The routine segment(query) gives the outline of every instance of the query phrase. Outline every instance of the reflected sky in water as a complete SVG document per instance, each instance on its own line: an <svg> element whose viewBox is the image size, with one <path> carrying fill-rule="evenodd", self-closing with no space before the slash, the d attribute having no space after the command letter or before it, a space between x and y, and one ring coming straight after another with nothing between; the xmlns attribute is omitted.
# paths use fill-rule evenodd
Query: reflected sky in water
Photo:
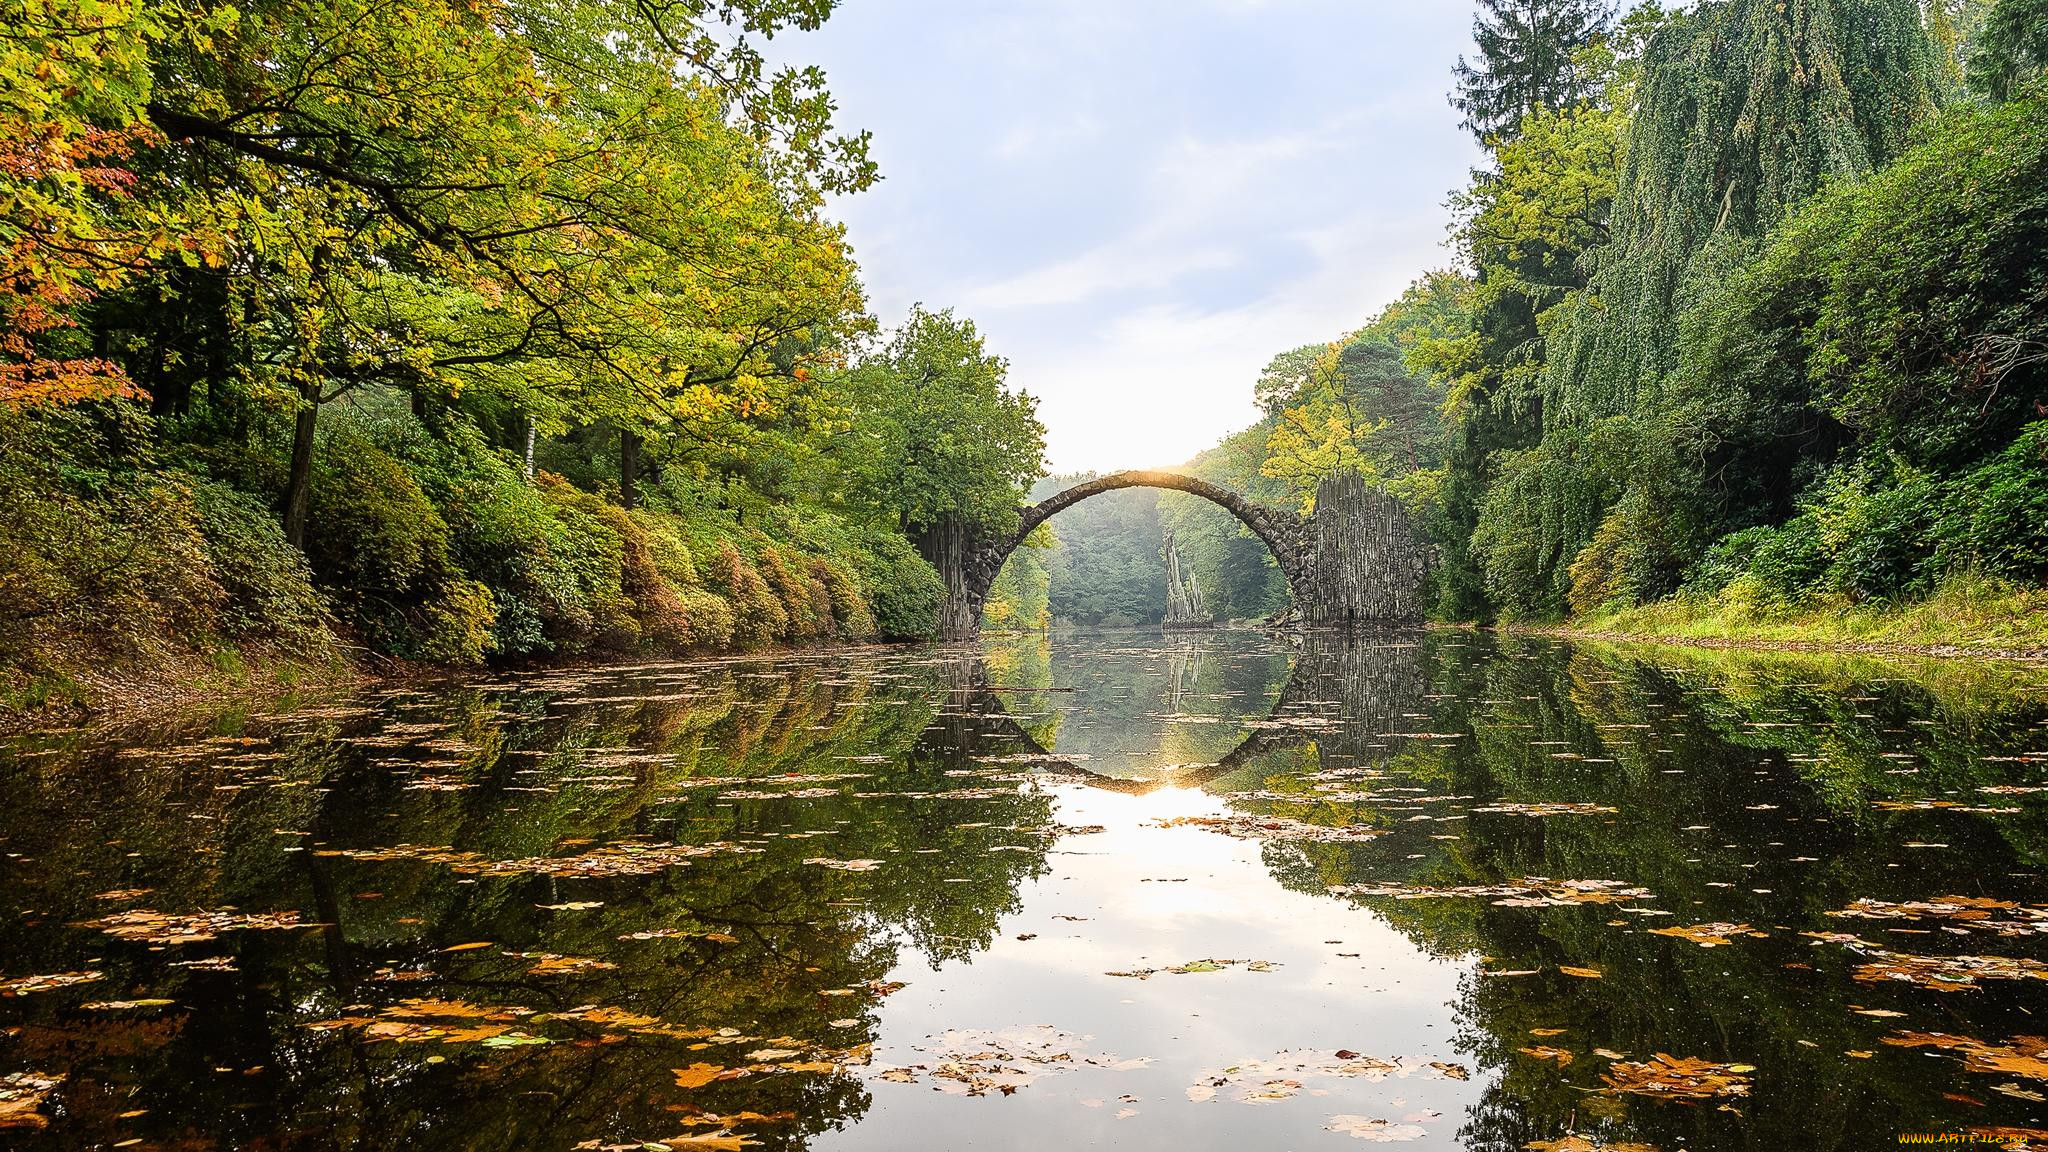
<svg viewBox="0 0 2048 1152"><path fill-rule="evenodd" d="M980 649L863 649L414 683L104 730L30 733L0 750L0 1143L20 1147L275 1148L1344 1148L1367 1142L1468 1149L1871 1147L1912 1131L2048 1132L2047 955L2047 686L2041 669L1599 647L1444 632L1342 641L1252 635L992 638Z"/></svg>

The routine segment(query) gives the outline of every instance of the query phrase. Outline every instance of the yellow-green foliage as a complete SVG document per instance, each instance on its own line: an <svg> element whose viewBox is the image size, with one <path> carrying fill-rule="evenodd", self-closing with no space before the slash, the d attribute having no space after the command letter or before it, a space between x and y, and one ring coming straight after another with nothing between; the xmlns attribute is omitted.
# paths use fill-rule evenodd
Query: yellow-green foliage
<svg viewBox="0 0 2048 1152"><path fill-rule="evenodd" d="M857 577L843 561L829 557L816 557L811 560L811 572L814 580L826 590L834 619L841 635L849 639L866 639L875 635L877 628L876 621L861 590Z"/></svg>
<svg viewBox="0 0 2048 1152"><path fill-rule="evenodd" d="M788 622L786 612L753 563L730 543L721 543L710 567L710 586L725 598L733 613L735 641L744 645L756 645L769 642L784 634Z"/></svg>
<svg viewBox="0 0 2048 1152"><path fill-rule="evenodd" d="M938 600L937 574L899 536L853 525L820 508L792 509L760 526L741 527L729 510L676 505L630 511L555 474L522 475L514 462L459 426L431 430L405 414L368 412L329 423L317 457L303 554L284 540L276 507L257 494L137 455L123 429L142 418L133 407L115 403L96 410L0 411L0 700L28 701L68 693L80 677L185 660L197 669L243 670L253 647L297 659L332 659L339 625L353 646L416 660L459 665L536 656L600 653L677 655L740 645L929 634ZM242 472L240 482L258 487L262 473Z"/></svg>
<svg viewBox="0 0 2048 1152"><path fill-rule="evenodd" d="M788 638L798 639L816 637L830 630L833 623L829 596L821 584L809 579L807 574L793 569L778 548L764 540L757 540L759 571L776 596L786 621L784 633Z"/></svg>

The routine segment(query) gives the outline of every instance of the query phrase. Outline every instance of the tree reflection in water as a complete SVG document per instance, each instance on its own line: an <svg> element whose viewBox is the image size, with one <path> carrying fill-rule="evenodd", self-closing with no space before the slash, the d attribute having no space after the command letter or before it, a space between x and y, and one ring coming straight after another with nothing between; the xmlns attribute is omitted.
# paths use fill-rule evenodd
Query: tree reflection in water
<svg viewBox="0 0 2048 1152"><path fill-rule="evenodd" d="M1255 871L1210 880L1254 897L1262 884L1364 912L1462 973L1441 1016L1472 1076L1461 1122L1429 1128L1428 1142L1504 1152L1572 1132L1659 1147L1868 1147L1904 1131L2044 1127L2046 1082L1973 1073L1948 1049L1884 1044L1901 1028L1961 1034L1995 1046L2037 1030L2041 980L1983 978L1952 992L1868 975L1873 955L2048 959L2029 925L2001 933L1965 921L1842 918L1853 902L1964 896L2040 905L2045 707L2036 671L1606 648L1451 632L1283 644L1250 635L990 643L987 650L863 650L405 684L358 699L301 701L150 729L32 734L7 743L0 778L6 913L0 979L93 970L96 981L0 1000L0 1068L65 1078L6 1139L29 1148L66 1148L135 1140L182 1147L559 1148L738 1130L768 1149L831 1145L887 1092L916 1093L885 1121L984 1105L874 1081L865 1046L916 1040L883 1035L889 983L941 972L962 984L1046 888L1064 813L1092 795L1173 797L1197 827L1259 836ZM1607 1092L1619 1066L1660 1053L1752 1068L1749 1095L1670 1104ZM295 912L312 928L235 930L184 944L115 939L86 922L131 910ZM1610 881L1650 893L1603 904L1553 899L1560 881ZM1048 968L1039 994L1082 1003L1107 976ZM1279 1001L1300 994L1282 968L1227 987ZM1245 1109L1213 1130L1256 1141L1280 1113ZM1159 1057L1219 1067L1246 1053L1180 1049L1155 1036ZM1147 1114L1120 1132L1153 1144ZM1687 938L1654 929L1725 925Z"/></svg>

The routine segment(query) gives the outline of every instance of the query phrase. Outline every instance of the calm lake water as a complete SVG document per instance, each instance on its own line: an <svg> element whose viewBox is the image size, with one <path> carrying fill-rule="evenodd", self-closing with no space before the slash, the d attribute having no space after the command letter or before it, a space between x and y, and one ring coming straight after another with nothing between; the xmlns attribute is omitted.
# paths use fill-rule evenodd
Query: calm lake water
<svg viewBox="0 0 2048 1152"><path fill-rule="evenodd" d="M54 1148L469 1149L1341 1149L1367 1143L1487 1150L1872 1149L1910 1132L2048 1132L2048 672L2037 669L1620 649L1444 632L1341 644L1241 634L990 640L979 649L863 650L456 679L241 710L179 726L37 733L0 744L0 1146Z"/></svg>

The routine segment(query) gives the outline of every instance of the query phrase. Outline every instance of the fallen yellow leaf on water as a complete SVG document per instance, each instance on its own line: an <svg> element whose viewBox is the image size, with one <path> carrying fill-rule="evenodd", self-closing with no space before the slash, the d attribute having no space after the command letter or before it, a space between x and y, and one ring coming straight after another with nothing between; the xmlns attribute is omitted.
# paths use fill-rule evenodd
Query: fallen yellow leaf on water
<svg viewBox="0 0 2048 1152"><path fill-rule="evenodd" d="M1742 1064L1720 1064L1701 1059L1676 1057L1658 1052L1651 1060L1638 1063L1617 1063L1602 1075L1608 1093L1626 1093L1671 1099L1707 1099L1715 1097L1748 1095L1750 1085L1744 1073L1754 1071L1753 1066Z"/></svg>
<svg viewBox="0 0 2048 1152"><path fill-rule="evenodd" d="M444 952L452 953L469 951L492 947L492 942L486 941L479 941L460 944L443 949Z"/></svg>
<svg viewBox="0 0 2048 1152"><path fill-rule="evenodd" d="M739 1152L745 1148L759 1146L759 1142L749 1139L743 1134L722 1131L696 1135L683 1135L664 1139L657 1142L671 1149L695 1149L710 1152Z"/></svg>
<svg viewBox="0 0 2048 1152"><path fill-rule="evenodd" d="M671 1070L676 1078L676 1086L690 1088L700 1087L713 1081L726 1070L723 1066L705 1063L696 1063L687 1068Z"/></svg>
<svg viewBox="0 0 2048 1152"><path fill-rule="evenodd" d="M1667 936L1687 940L1704 948L1729 945L1732 937L1739 934L1750 935L1763 935L1756 932L1746 923L1713 922L1685 927L1676 926L1649 930L1650 934Z"/></svg>
<svg viewBox="0 0 2048 1152"><path fill-rule="evenodd" d="M1966 1072L2019 1076L2037 1080L2048 1080L2048 1039L2036 1036L2017 1036L2006 1045L1998 1045L1945 1032L1898 1032L1882 1039L1886 1045L1909 1048L1928 1047L1959 1052L1964 1058Z"/></svg>
<svg viewBox="0 0 2048 1152"><path fill-rule="evenodd" d="M1554 1140L1534 1141L1523 1146L1530 1152L1658 1152L1654 1146L1640 1143L1603 1143L1584 1136L1573 1134Z"/></svg>
<svg viewBox="0 0 2048 1152"><path fill-rule="evenodd" d="M1584 967L1560 966L1559 971L1564 974L1576 977L1595 979L1603 978L1603 974L1599 969Z"/></svg>

